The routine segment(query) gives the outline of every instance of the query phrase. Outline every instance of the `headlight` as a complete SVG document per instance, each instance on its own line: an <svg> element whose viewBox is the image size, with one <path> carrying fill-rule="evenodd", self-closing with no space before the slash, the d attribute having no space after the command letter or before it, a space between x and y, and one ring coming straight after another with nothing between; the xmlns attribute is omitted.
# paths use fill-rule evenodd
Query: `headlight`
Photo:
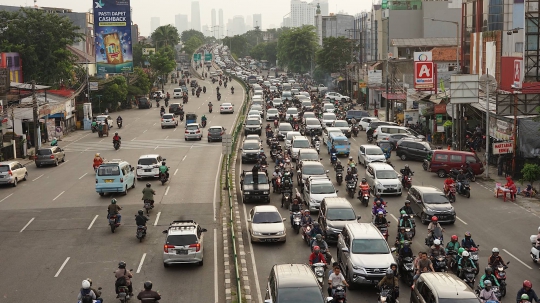
<svg viewBox="0 0 540 303"><path fill-rule="evenodd" d="M249 195L251 193L249 192L244 192L244 195Z"/></svg>
<svg viewBox="0 0 540 303"><path fill-rule="evenodd" d="M242 153L243 156L247 155L247 154L244 150Z"/></svg>
<svg viewBox="0 0 540 303"><path fill-rule="evenodd" d="M278 230L277 235L284 235L285 232L283 231L279 231Z"/></svg>
<svg viewBox="0 0 540 303"><path fill-rule="evenodd" d="M353 269L354 269L358 271L359 271L360 274L367 274L366 270L364 270L366 269L360 266L357 266L353 265Z"/></svg>
<svg viewBox="0 0 540 303"><path fill-rule="evenodd" d="M310 203L316 204L320 203L314 199L315 198L310 198Z"/></svg>
<svg viewBox="0 0 540 303"><path fill-rule="evenodd" d="M264 191L263 194L265 194L265 195L269 194L269 191Z"/></svg>
<svg viewBox="0 0 540 303"><path fill-rule="evenodd" d="M384 187L382 183L378 182L376 184L377 187Z"/></svg>
<svg viewBox="0 0 540 303"><path fill-rule="evenodd" d="M263 234L261 232L257 232L253 231L253 235L261 236Z"/></svg>

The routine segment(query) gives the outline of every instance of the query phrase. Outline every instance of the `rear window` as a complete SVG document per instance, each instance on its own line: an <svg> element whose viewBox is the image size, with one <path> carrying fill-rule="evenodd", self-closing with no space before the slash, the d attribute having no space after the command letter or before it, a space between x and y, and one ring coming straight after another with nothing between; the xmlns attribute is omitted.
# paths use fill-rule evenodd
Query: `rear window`
<svg viewBox="0 0 540 303"><path fill-rule="evenodd" d="M53 152L49 149L41 149L37 151L37 155L51 155L52 153Z"/></svg>
<svg viewBox="0 0 540 303"><path fill-rule="evenodd" d="M161 117L164 119L170 119L174 118L174 116L170 114L165 114Z"/></svg>
<svg viewBox="0 0 540 303"><path fill-rule="evenodd" d="M8 172L10 169L8 165L1 165L0 168L0 172Z"/></svg>
<svg viewBox="0 0 540 303"><path fill-rule="evenodd" d="M152 165L157 164L157 159L155 158L141 158L143 159L139 159L138 162L139 165Z"/></svg>
<svg viewBox="0 0 540 303"><path fill-rule="evenodd" d="M308 119L307 121L306 119L306 124L309 125L320 125L320 122L318 120L314 119Z"/></svg>
<svg viewBox="0 0 540 303"><path fill-rule="evenodd" d="M294 148L309 148L310 146L310 144L308 140L294 140L293 145Z"/></svg>
<svg viewBox="0 0 540 303"><path fill-rule="evenodd" d="M291 125L287 123L288 124L280 124L279 126L279 130L282 131L292 131L292 127Z"/></svg>
<svg viewBox="0 0 540 303"><path fill-rule="evenodd" d="M120 170L119 166L100 166L98 170L98 176L119 176L120 174Z"/></svg>
<svg viewBox="0 0 540 303"><path fill-rule="evenodd" d="M182 92L182 89L180 88L176 88L175 87L174 92Z"/></svg>
<svg viewBox="0 0 540 303"><path fill-rule="evenodd" d="M197 130L198 128L198 126L196 125L188 125L187 128L189 130Z"/></svg>
<svg viewBox="0 0 540 303"><path fill-rule="evenodd" d="M256 150L260 149L260 146L258 142L245 142L243 148L245 150Z"/></svg>
<svg viewBox="0 0 540 303"><path fill-rule="evenodd" d="M210 128L209 131L211 133L221 133L221 129L219 128Z"/></svg>
<svg viewBox="0 0 540 303"><path fill-rule="evenodd" d="M176 246L184 246L198 243L198 240L196 236L197 235L191 234L187 235L170 235L167 237L166 244L168 244Z"/></svg>

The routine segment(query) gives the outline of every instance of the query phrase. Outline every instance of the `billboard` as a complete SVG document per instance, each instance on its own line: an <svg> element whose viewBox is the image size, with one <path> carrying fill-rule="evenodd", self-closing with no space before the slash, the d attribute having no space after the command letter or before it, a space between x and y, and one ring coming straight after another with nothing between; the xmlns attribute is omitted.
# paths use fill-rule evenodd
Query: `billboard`
<svg viewBox="0 0 540 303"><path fill-rule="evenodd" d="M415 61L414 64L414 69L415 73L414 80L414 89L425 89L434 90L436 87L436 80L434 63L429 61Z"/></svg>
<svg viewBox="0 0 540 303"><path fill-rule="evenodd" d="M120 73L133 71L133 57L132 52L131 29L130 0L100 0L94 2L94 27L96 51L95 58L96 58L97 72L99 75Z"/></svg>

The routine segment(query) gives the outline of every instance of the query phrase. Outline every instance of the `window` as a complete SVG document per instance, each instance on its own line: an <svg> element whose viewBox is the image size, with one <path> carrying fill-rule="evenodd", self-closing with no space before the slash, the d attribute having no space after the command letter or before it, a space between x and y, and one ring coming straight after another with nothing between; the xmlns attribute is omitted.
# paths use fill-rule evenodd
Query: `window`
<svg viewBox="0 0 540 303"><path fill-rule="evenodd" d="M158 159L152 158L141 158L143 159L139 159L138 164L141 165L154 165L158 163L157 160Z"/></svg>
<svg viewBox="0 0 540 303"><path fill-rule="evenodd" d="M11 57L6 57L7 65L8 68L13 66L13 58Z"/></svg>
<svg viewBox="0 0 540 303"><path fill-rule="evenodd" d="M332 194L336 193L334 186L330 183L326 183L328 184L313 184L311 189L311 193L314 194Z"/></svg>
<svg viewBox="0 0 540 303"><path fill-rule="evenodd" d="M477 159L473 156L466 156L466 161L470 163L477 163Z"/></svg>
<svg viewBox="0 0 540 303"><path fill-rule="evenodd" d="M388 245L385 239L354 239L352 242L352 254L385 254L389 253Z"/></svg>
<svg viewBox="0 0 540 303"><path fill-rule="evenodd" d="M192 234L188 235L169 235L167 238L166 243L171 245L178 246L184 246L198 243L198 240L196 235Z"/></svg>
<svg viewBox="0 0 540 303"><path fill-rule="evenodd" d="M441 192L442 193L428 193L424 194L424 199L425 203L432 204L444 204L449 203L449 202L445 195Z"/></svg>
<svg viewBox="0 0 540 303"><path fill-rule="evenodd" d="M414 149L421 150L422 150L426 147L420 143L411 143Z"/></svg>
<svg viewBox="0 0 540 303"><path fill-rule="evenodd" d="M120 168L117 166L100 166L98 170L98 176L119 176L120 174Z"/></svg>
<svg viewBox="0 0 540 303"><path fill-rule="evenodd" d="M264 224L267 223L278 223L283 222L281 216L276 212L259 212L254 214L252 221L252 223Z"/></svg>
<svg viewBox="0 0 540 303"><path fill-rule="evenodd" d="M50 149L40 149L37 151L37 155L41 156L46 155L51 155L52 153Z"/></svg>
<svg viewBox="0 0 540 303"><path fill-rule="evenodd" d="M14 59L14 67L20 67L20 58L19 56L15 56Z"/></svg>
<svg viewBox="0 0 540 303"><path fill-rule="evenodd" d="M516 42L515 45L515 52L517 52L522 53L523 51L524 43L522 42Z"/></svg>
<svg viewBox="0 0 540 303"><path fill-rule="evenodd" d="M346 221L355 220L356 218L355 214L353 210L349 208L342 208L340 209L329 209L326 216L328 220L342 221Z"/></svg>
<svg viewBox="0 0 540 303"><path fill-rule="evenodd" d="M450 155L450 162L459 163L463 162L462 161L462 156L460 155Z"/></svg>
<svg viewBox="0 0 540 303"><path fill-rule="evenodd" d="M444 154L436 154L435 156L435 160L444 162L448 161L448 155Z"/></svg>

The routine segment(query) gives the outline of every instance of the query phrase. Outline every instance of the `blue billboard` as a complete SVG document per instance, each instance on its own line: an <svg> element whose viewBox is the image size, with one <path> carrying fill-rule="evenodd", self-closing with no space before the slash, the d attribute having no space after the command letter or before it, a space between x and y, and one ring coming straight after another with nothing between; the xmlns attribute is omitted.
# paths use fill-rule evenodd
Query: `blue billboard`
<svg viewBox="0 0 540 303"><path fill-rule="evenodd" d="M97 72L99 75L129 72L133 72L133 60L131 34L131 23L130 0L99 0L93 1L94 7L94 28Z"/></svg>

